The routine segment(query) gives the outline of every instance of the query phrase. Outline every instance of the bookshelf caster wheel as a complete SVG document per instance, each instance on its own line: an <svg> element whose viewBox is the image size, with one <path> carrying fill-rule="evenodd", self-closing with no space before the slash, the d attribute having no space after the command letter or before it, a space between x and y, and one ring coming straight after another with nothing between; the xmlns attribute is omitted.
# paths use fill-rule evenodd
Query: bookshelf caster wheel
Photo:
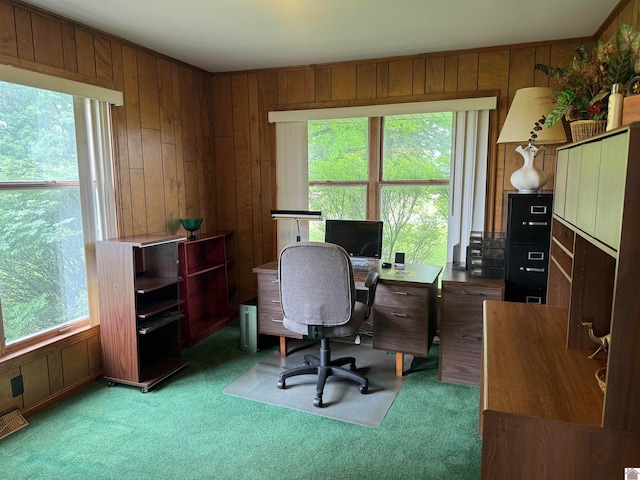
<svg viewBox="0 0 640 480"><path fill-rule="evenodd" d="M323 407L323 403L321 398L315 398L313 402L313 405L316 407L321 408Z"/></svg>
<svg viewBox="0 0 640 480"><path fill-rule="evenodd" d="M278 380L277 384L277 388L281 389L285 389L286 387L285 380L281 380L283 379L279 380Z"/></svg>
<svg viewBox="0 0 640 480"><path fill-rule="evenodd" d="M116 385L116 383L112 381L108 381L107 384L108 387L115 387Z"/></svg>

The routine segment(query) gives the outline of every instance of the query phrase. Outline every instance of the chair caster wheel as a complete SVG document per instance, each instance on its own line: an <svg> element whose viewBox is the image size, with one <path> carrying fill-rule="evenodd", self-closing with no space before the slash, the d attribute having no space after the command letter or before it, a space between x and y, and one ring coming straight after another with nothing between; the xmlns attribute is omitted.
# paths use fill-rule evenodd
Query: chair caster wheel
<svg viewBox="0 0 640 480"><path fill-rule="evenodd" d="M313 405L316 407L321 408L323 407L323 403L321 398L315 398L313 402Z"/></svg>
<svg viewBox="0 0 640 480"><path fill-rule="evenodd" d="M302 365L305 366L310 366L310 362L309 362L305 360L305 361L302 362Z"/></svg>
<svg viewBox="0 0 640 480"><path fill-rule="evenodd" d="M368 391L368 385L360 385L359 388L360 393L362 394L366 394Z"/></svg>
<svg viewBox="0 0 640 480"><path fill-rule="evenodd" d="M349 365L349 369L354 372L358 371L357 370L356 366L354 363Z"/></svg>
<svg viewBox="0 0 640 480"><path fill-rule="evenodd" d="M281 379L277 381L277 388L281 389L285 389L286 387L285 380Z"/></svg>

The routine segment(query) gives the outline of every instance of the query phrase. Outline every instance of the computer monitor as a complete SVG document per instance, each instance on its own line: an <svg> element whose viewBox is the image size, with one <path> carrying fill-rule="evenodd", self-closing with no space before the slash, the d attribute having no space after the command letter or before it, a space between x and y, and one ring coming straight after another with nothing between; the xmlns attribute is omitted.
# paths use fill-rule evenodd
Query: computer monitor
<svg viewBox="0 0 640 480"><path fill-rule="evenodd" d="M383 221L353 220L326 220L325 231L325 242L336 244L344 248L349 255L354 258L366 258L381 259L382 253Z"/></svg>

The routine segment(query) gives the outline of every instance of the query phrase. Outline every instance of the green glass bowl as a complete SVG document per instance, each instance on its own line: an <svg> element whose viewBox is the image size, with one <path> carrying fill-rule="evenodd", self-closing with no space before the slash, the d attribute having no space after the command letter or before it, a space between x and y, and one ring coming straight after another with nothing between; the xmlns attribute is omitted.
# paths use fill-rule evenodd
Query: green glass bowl
<svg viewBox="0 0 640 480"><path fill-rule="evenodd" d="M196 237L193 232L194 232L200 228L203 220L202 218L184 218L179 220L184 229L190 232L189 240L193 240L197 238Z"/></svg>

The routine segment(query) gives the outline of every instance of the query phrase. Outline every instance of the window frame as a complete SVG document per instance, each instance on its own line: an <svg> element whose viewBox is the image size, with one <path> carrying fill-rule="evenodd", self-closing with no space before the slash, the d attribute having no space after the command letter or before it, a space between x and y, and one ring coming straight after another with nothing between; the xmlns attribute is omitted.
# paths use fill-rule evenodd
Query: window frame
<svg viewBox="0 0 640 480"><path fill-rule="evenodd" d="M84 263L87 286L88 314L41 331L6 344L4 321L0 302L0 361L8 356L29 350L35 346L69 334L73 331L99 324L98 295L95 278L95 243L99 234L105 238L118 235L115 217L115 200L113 180L112 133L110 118L110 104L122 105L124 96L120 92L17 68L0 66L0 81L38 89L58 92L73 96L73 106L79 181L20 181L0 182L0 192L4 190L53 189L78 188L80 192L80 203L84 250Z"/></svg>
<svg viewBox="0 0 640 480"><path fill-rule="evenodd" d="M320 181L308 180L308 187L323 186L365 186L366 220L381 220L382 214L382 191L385 186L447 186L451 192L452 186L452 166L449 171L449 177L445 179L407 180L384 180L383 175L385 162L384 153L384 130L386 119L389 115L385 116L368 117L368 180L343 180ZM451 163L453 162L455 119L455 112L452 112L451 127L452 132L450 150ZM450 201L449 209L453 208Z"/></svg>
<svg viewBox="0 0 640 480"><path fill-rule="evenodd" d="M490 160L489 135L492 123L496 122L497 91L483 91L472 97L463 96L455 98L438 96L421 97L409 102L372 103L364 102L357 106L345 107L336 105L323 108L306 109L303 105L281 105L268 113L268 122L276 125L276 208L304 210L309 209L307 142L307 121L314 120L365 117L381 117L393 115L416 114L436 112L454 112L453 145L451 162L450 191L449 233L447 243L447 262L452 261L453 245L460 244L460 251L466 251L471 230L483 231L485 227L485 209L493 199L487 199L490 184L488 170L495 167ZM368 194L367 215L381 216L376 204L380 194L380 149L376 143L370 144L369 152L371 165L375 165L375 172L371 167L369 182L373 190ZM278 222L276 233L276 254L296 237L292 235L293 229L284 227L287 222ZM370 142L380 134L381 122L370 122ZM308 239L307 221L301 227L302 239Z"/></svg>

